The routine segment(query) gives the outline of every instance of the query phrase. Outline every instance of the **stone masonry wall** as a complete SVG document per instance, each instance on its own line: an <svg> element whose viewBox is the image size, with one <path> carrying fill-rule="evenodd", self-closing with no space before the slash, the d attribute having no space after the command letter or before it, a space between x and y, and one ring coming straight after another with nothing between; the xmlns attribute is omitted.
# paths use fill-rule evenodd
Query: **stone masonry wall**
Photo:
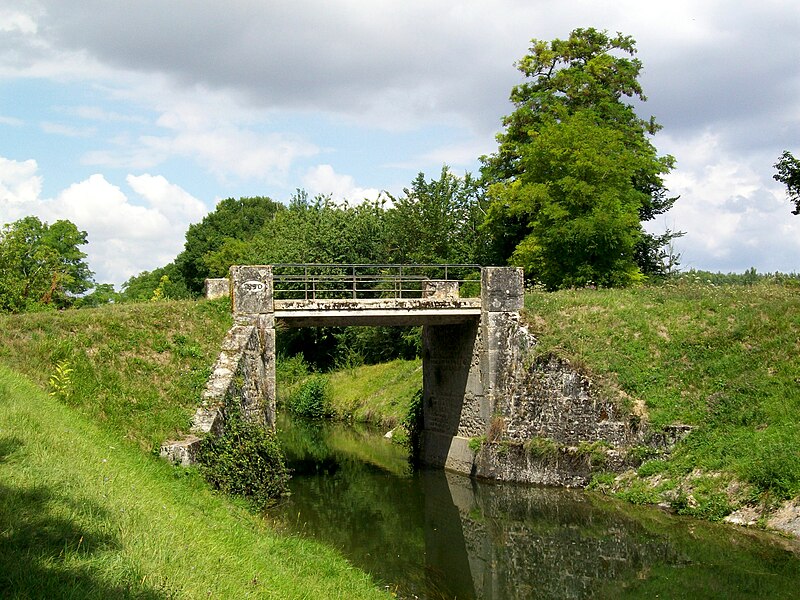
<svg viewBox="0 0 800 600"><path fill-rule="evenodd" d="M568 361L552 356L535 357L534 348L536 341L517 316L505 316L505 327L496 329L494 343L497 348L495 385L492 391L493 417L485 435L486 441L475 457L474 475L491 479L573 487L586 485L597 470L621 470L625 465L626 450L632 446L643 444L665 447L669 444L649 434L639 418L622 409L619 402L601 393L587 375L576 369ZM543 442L547 451L530 450L531 441Z"/></svg>
<svg viewBox="0 0 800 600"><path fill-rule="evenodd" d="M192 419L191 434L180 440L165 442L161 448L161 456L175 463L186 465L194 463L201 437L205 435L220 435L224 432L226 415L232 406L237 406L244 420L274 428L275 420L275 333L271 266L238 266L231 268L230 285L235 323L223 340L219 354L201 397L201 403Z"/></svg>

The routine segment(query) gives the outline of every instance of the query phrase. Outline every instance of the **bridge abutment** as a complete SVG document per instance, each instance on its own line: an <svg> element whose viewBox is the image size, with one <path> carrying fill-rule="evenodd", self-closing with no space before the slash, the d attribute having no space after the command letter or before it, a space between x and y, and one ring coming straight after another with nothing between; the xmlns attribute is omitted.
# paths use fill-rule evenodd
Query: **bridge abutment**
<svg viewBox="0 0 800 600"><path fill-rule="evenodd" d="M451 325L427 325L423 327L423 406L422 461L433 466L439 466L461 473L476 474L475 452L470 447L470 440L491 438L493 424L497 411L496 403L504 391L504 381L510 361L518 360L521 350L518 346L519 314L524 302L523 269L500 267L484 267L481 274L481 310L479 318L463 323Z"/></svg>

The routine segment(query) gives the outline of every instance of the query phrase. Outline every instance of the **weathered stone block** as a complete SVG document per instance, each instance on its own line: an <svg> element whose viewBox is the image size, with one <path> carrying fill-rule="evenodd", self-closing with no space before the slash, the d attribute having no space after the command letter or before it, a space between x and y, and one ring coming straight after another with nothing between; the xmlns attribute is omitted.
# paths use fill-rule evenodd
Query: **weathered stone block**
<svg viewBox="0 0 800 600"><path fill-rule="evenodd" d="M230 278L231 282L233 311L234 315L254 315L274 312L273 290L272 267L267 265L260 266L232 266L230 270Z"/></svg>
<svg viewBox="0 0 800 600"><path fill-rule="evenodd" d="M176 465L185 466L189 466L195 464L201 441L199 437L191 435L181 440L164 442L160 449L160 456L165 459Z"/></svg>
<svg viewBox="0 0 800 600"><path fill-rule="evenodd" d="M424 282L422 293L422 298L441 299L453 299L459 297L459 285L458 281L440 280L428 280Z"/></svg>
<svg viewBox="0 0 800 600"><path fill-rule="evenodd" d="M505 311L516 312L524 308L524 292L523 269L513 267L483 267L482 272L481 291L482 307L484 312L494 312Z"/></svg>
<svg viewBox="0 0 800 600"><path fill-rule="evenodd" d="M204 297L207 299L215 299L227 296L230 294L230 280L227 278L210 278L204 280Z"/></svg>

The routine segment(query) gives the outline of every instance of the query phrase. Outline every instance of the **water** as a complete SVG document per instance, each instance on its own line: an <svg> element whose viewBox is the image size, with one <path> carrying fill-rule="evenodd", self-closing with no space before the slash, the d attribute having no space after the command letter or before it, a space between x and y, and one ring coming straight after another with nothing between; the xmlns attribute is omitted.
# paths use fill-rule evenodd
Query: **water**
<svg viewBox="0 0 800 600"><path fill-rule="evenodd" d="M290 499L267 515L281 526L339 549L350 561L401 598L460 599L603 598L800 598L800 545L774 536L672 516L656 509L636 507L581 491L480 482L438 470L411 470L404 451L373 431L336 424L291 423L284 418L278 427L293 474Z"/></svg>

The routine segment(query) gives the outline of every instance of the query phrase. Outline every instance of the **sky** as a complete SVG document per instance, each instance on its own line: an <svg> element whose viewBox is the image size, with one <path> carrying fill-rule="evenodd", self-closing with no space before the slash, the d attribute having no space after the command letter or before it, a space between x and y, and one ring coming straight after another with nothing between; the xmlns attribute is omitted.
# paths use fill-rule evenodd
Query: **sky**
<svg viewBox="0 0 800 600"><path fill-rule="evenodd" d="M494 153L502 117L512 111L508 93L524 79L513 65L526 54L532 39L565 39L575 28L592 27L633 36L643 65L640 80L648 101L636 107L640 117L655 116L663 128L652 140L660 154L673 154L677 167L664 179L671 194L681 196L671 211L646 225L649 231L680 230L686 234L674 242L684 270L800 272L800 223L773 166L785 149L800 157L800 4L795 0L650 0L489 0L450 2L423 0L169 0L106 1L4 0L0 6L0 225L33 214L48 222L66 218L88 233L87 259L97 281L120 284L137 273L166 265L181 251L187 226L200 221L221 199L260 195L286 202L297 189L356 202L387 192L398 195L421 172L434 179L446 163L455 174L479 173L479 156Z"/></svg>

